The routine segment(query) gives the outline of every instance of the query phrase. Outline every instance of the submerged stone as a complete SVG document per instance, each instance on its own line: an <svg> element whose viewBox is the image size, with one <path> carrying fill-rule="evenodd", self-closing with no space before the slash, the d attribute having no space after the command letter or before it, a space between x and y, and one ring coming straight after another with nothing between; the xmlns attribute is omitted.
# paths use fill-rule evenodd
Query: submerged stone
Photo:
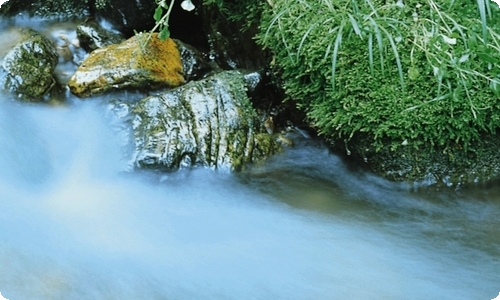
<svg viewBox="0 0 500 300"><path fill-rule="evenodd" d="M168 87L176 87L185 83L180 55L175 42L171 39L161 41L155 33L148 42L146 34L137 35L119 44L107 46L93 51L81 65L70 79L68 84L71 92L80 97L86 97L94 94L98 94L117 89L154 89Z"/></svg>
<svg viewBox="0 0 500 300"><path fill-rule="evenodd" d="M3 84L4 88L8 90L23 100L30 101L39 101L43 100L43 96L54 86L56 82L52 74L58 61L58 57L55 45L45 37L32 29L23 29L21 32L20 42L15 45L3 58L2 67L7 73Z"/></svg>
<svg viewBox="0 0 500 300"><path fill-rule="evenodd" d="M259 126L257 116L246 94L246 88L242 73L235 71L229 71L220 73L199 81L193 81L181 87L153 96L145 98L132 107L133 119L133 130L135 149L133 160L135 167L142 168L161 168L169 170L173 170L184 167L201 166L225 170L239 170L247 163L261 159L270 155L279 150L279 146L270 134L257 132Z"/></svg>

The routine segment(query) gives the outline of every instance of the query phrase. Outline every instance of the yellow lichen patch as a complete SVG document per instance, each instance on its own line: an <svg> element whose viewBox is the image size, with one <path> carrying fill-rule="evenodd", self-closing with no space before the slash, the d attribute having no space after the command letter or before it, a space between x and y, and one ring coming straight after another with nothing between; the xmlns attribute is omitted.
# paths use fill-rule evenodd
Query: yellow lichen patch
<svg viewBox="0 0 500 300"><path fill-rule="evenodd" d="M171 86L178 86L184 83L183 70L180 53L175 42L170 38L164 41L160 41L156 32L149 41L147 46L144 48L141 63L143 63L145 68L150 70L153 73L150 75L155 77L159 80L167 82ZM141 38L136 38L140 41L141 41Z"/></svg>
<svg viewBox="0 0 500 300"><path fill-rule="evenodd" d="M117 45L112 45L95 50L89 56L81 65L70 79L68 84L72 93L83 97L98 93L102 93L112 89L131 88L147 89L165 87L177 87L185 82L180 54L174 41L170 39L162 41L157 38L157 34L154 34L146 46L142 45L147 39L146 35L137 35Z"/></svg>

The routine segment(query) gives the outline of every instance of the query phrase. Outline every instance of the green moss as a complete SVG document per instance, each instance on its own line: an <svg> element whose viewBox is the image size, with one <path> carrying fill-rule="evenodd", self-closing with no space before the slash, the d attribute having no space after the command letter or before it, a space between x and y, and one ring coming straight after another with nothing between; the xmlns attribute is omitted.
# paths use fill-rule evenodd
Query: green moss
<svg viewBox="0 0 500 300"><path fill-rule="evenodd" d="M24 101L41 101L46 93L55 85L55 80L52 75L52 73L57 63L57 56L55 47L48 39L35 31L30 29L23 29L21 32L21 42L12 48L3 59L2 67L8 72L3 86Z"/></svg>
<svg viewBox="0 0 500 300"><path fill-rule="evenodd" d="M372 143L368 146L377 152L388 145L393 151L403 146L414 149L470 149L483 135L495 132L500 126L499 88L500 54L495 44L498 40L494 32L500 32L497 7L488 1L484 3L492 10L492 17L488 19L489 42L483 43L483 29L476 3L454 3L445 0L435 1L441 13L449 18L440 18L428 1L404 1L404 7L373 0L373 8L364 1L300 1L276 0L273 8L268 8L262 18L259 42L272 50L283 78L286 95L306 111L312 124L325 136L346 141L360 135L369 137Z"/></svg>

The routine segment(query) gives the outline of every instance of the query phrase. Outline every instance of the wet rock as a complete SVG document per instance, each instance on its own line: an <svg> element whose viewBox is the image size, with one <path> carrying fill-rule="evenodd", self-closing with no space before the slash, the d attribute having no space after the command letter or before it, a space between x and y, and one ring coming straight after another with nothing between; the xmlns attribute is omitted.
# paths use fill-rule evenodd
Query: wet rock
<svg viewBox="0 0 500 300"><path fill-rule="evenodd" d="M91 20L81 24L77 26L76 31L77 37L80 42L81 47L88 52L107 46L114 44L118 44L125 40L120 34L114 33L104 29L96 22Z"/></svg>
<svg viewBox="0 0 500 300"><path fill-rule="evenodd" d="M264 79L261 73L262 72L254 71L249 71L244 74L244 79L248 88L248 92L251 97L259 97L260 91L262 90L264 83Z"/></svg>
<svg viewBox="0 0 500 300"><path fill-rule="evenodd" d="M246 88L242 73L235 71L221 72L200 81L193 81L181 87L168 91L156 96L151 96L144 99L132 106L135 151L133 157L134 167L145 168L161 168L169 170L173 170L184 167L201 166L225 170L239 170L243 168L244 164L258 160L268 156L279 150L279 146L273 137L267 133L261 133L256 130L259 126L256 115L245 92Z"/></svg>
<svg viewBox="0 0 500 300"><path fill-rule="evenodd" d="M340 141L335 142L335 148L341 152L348 150L352 158L358 161L368 170L393 181L404 181L418 185L457 187L478 184L485 184L500 179L500 136L489 134L475 145L474 149L464 149L459 145L445 149L430 146L427 148L415 149L410 146L401 147L395 150L386 147L381 149L377 152L372 149L369 138L357 137L350 141L347 145Z"/></svg>
<svg viewBox="0 0 500 300"><path fill-rule="evenodd" d="M146 33L133 37L119 44L107 46L93 51L81 65L70 79L68 84L71 92L80 97L85 97L95 94L103 93L110 90L128 88L149 90L166 87L176 87L184 83L183 71L179 52L175 43L170 38L162 42L155 33L148 42Z"/></svg>
<svg viewBox="0 0 500 300"><path fill-rule="evenodd" d="M57 83L53 77L53 71L58 61L58 55L54 44L42 35L31 29L23 29L21 32L21 42L17 43L3 58L2 67L7 73L3 84L4 88L8 90L23 100L30 101L39 101L43 100L43 96Z"/></svg>
<svg viewBox="0 0 500 300"><path fill-rule="evenodd" d="M180 53L184 72L184 77L187 81L201 79L211 71L213 70L212 66L204 56L203 53L192 46L182 42L181 40L174 39L175 43L176 43Z"/></svg>
<svg viewBox="0 0 500 300"><path fill-rule="evenodd" d="M226 12L221 11L217 5L204 5L200 8L204 11L202 12L203 20L203 30L207 33L211 57L222 69L262 69L270 63L271 57L269 51L263 50L261 46L257 45L254 38L258 31L257 25L254 25L244 30L241 29L247 27L246 22L249 20L236 21L231 15ZM235 1L232 5L237 5Z"/></svg>
<svg viewBox="0 0 500 300"><path fill-rule="evenodd" d="M21 1L7 1L0 6L0 16L14 16L26 12L29 17L39 17L51 19L62 19L81 18L90 14L90 10L89 1L85 0L25 0Z"/></svg>
<svg viewBox="0 0 500 300"><path fill-rule="evenodd" d="M157 6L154 1L148 0L96 0L91 3L92 9L98 18L103 18L110 21L114 27L127 36L133 35L134 30L138 32L147 31L154 27L155 23L153 17L154 11Z"/></svg>

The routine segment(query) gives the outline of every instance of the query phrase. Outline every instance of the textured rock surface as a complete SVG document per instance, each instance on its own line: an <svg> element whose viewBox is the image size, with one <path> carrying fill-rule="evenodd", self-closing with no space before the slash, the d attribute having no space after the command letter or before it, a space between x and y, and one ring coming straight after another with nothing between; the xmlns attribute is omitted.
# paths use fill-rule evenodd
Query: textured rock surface
<svg viewBox="0 0 500 300"><path fill-rule="evenodd" d="M42 100L44 95L53 87L56 82L52 74L58 60L57 52L54 44L45 37L33 30L29 29L23 29L20 33L20 42L15 45L3 58L2 67L7 73L3 87L8 90L23 100L30 101L38 101Z"/></svg>
<svg viewBox="0 0 500 300"><path fill-rule="evenodd" d="M175 43L176 43L180 53L183 67L185 81L200 79L206 75L212 70L212 66L210 64L201 52L192 46L185 43L179 40L174 39Z"/></svg>
<svg viewBox="0 0 500 300"><path fill-rule="evenodd" d="M119 30L123 33L129 36L133 34L134 30L138 32L150 30L155 25L153 17L152 19L156 5L155 1L147 0L95 0L91 2L92 11L100 18L103 18L109 21Z"/></svg>
<svg viewBox="0 0 500 300"><path fill-rule="evenodd" d="M7 1L0 6L0 15L9 16L18 15L19 13L26 12L31 17L40 17L52 19L68 19L77 17L80 18L83 16L89 15L89 1L85 0L25 0L21 1Z"/></svg>
<svg viewBox="0 0 500 300"><path fill-rule="evenodd" d="M181 87L168 91L156 96L147 97L131 107L135 150L133 157L134 166L141 168L156 168L173 170L184 167L201 166L225 170L240 170L245 164L269 156L280 149L271 135L254 131L258 127L256 115L245 92L246 88L242 73L234 71L220 73L199 81L189 83Z"/></svg>
<svg viewBox="0 0 500 300"><path fill-rule="evenodd" d="M135 36L119 44L105 47L93 51L77 70L68 83L71 92L77 96L84 97L105 92L114 89L134 88L150 90L165 87L176 87L184 83L183 71L179 52L175 43L170 39L161 42L155 33L144 48L143 44L147 38L146 34Z"/></svg>
<svg viewBox="0 0 500 300"><path fill-rule="evenodd" d="M342 153L348 149L350 156L359 162L367 169L392 181L404 181L417 184L454 187L478 184L486 184L500 179L500 138L495 135L484 136L482 141L476 144L475 148L466 150L460 147L437 150L431 148L417 150L407 146L394 151L389 148L383 148L378 152L369 151L369 139L355 138L346 145L341 141L337 141L334 146L336 150Z"/></svg>
<svg viewBox="0 0 500 300"><path fill-rule="evenodd" d="M81 24L77 26L76 30L77 36L80 42L82 48L89 52L109 45L121 43L124 39L121 35L108 31L102 28L97 22L93 21L89 21Z"/></svg>

